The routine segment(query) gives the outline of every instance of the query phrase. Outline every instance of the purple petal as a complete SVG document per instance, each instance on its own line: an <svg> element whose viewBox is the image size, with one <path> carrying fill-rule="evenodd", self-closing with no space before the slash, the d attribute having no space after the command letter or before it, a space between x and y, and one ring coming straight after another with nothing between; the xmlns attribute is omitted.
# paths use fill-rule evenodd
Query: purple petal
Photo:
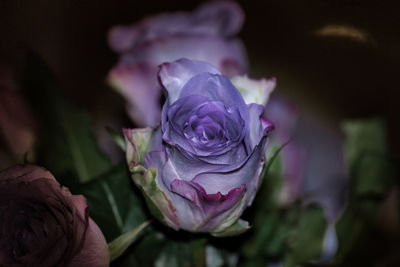
<svg viewBox="0 0 400 267"><path fill-rule="evenodd" d="M195 229L198 231L207 231L213 228L232 211L230 209L238 203L244 196L246 189L246 185L241 185L240 187L232 189L225 195L224 195L219 192L215 194L207 194L205 190L198 184L176 179L171 184L171 191L181 198L180 201L176 201L176 210L181 222L182 228L191 230Z"/></svg>
<svg viewBox="0 0 400 267"><path fill-rule="evenodd" d="M186 59L181 59L171 63L166 63L162 64L159 74L160 79L162 84L168 93L168 102L171 106L178 98L183 88L187 83L190 79L199 74L203 73L220 74L218 70L207 63L199 61L193 61Z"/></svg>
<svg viewBox="0 0 400 267"><path fill-rule="evenodd" d="M249 105L250 123L251 132L250 137L251 149L255 151L251 154L247 156L244 146L231 147L231 150L224 154L213 157L194 157L187 154L185 150L178 149L173 147L167 147L168 159L163 171L163 181L167 185L177 178L189 181L193 179L203 179L201 182L197 182L207 189L215 187L212 192L222 191L224 194L232 188L237 187L241 185L250 183L251 179L258 179L256 174L259 167L258 163L261 162L262 151L265 151L265 147L262 148L263 139L268 133L268 131L272 129L272 125L261 116L263 112L263 106L255 104ZM236 178L226 178L230 182L224 181L224 176L231 175ZM221 177L221 181L215 180L214 174L217 177ZM209 183L208 187L202 183ZM246 171L239 171L244 168ZM220 187L216 184L221 183ZM249 157L253 158L250 161Z"/></svg>
<svg viewBox="0 0 400 267"><path fill-rule="evenodd" d="M249 117L243 114L247 112L247 107L240 93L227 78L223 76L218 74L208 73L202 73L195 76L189 80L187 82L180 93L179 98L181 98L192 95L198 95L206 97L210 101L221 101L228 108L236 107L240 110L240 114L246 119Z"/></svg>
<svg viewBox="0 0 400 267"><path fill-rule="evenodd" d="M185 136L183 131L184 125L187 121L193 110L207 102L207 98L200 96L193 96L193 97L182 99L177 100L168 110L166 119L163 118L163 124L162 122L163 132L163 140L169 144L174 145L179 144L180 147L187 151L194 153L194 149L191 144L190 140ZM168 121L165 120L168 119Z"/></svg>
<svg viewBox="0 0 400 267"><path fill-rule="evenodd" d="M250 104L249 106L248 104L249 116L250 120L249 121L249 129L250 135L249 133L250 145L252 151L260 142L263 137L267 135L267 133L273 129L275 129L273 125L270 121L263 117L264 109L265 108L261 105L255 104Z"/></svg>
<svg viewBox="0 0 400 267"><path fill-rule="evenodd" d="M198 95L190 95L179 99L165 112L168 116L163 116L163 140L172 146L176 146L188 153L196 157L200 156L205 158L211 156L211 157L228 153L236 148L242 142L246 132L246 126L244 120L238 112L237 107L228 108L221 102L210 102L206 97Z"/></svg>
<svg viewBox="0 0 400 267"><path fill-rule="evenodd" d="M230 81L221 75L217 75L209 73L203 73L194 77L187 82L184 87L180 93L179 98L183 98L187 96L196 95L202 96L206 97L209 101L219 101L223 103L228 112L233 112L237 109L239 112L240 116L232 116L238 119L241 118L241 122L237 122L234 124L238 124L244 122L244 126L241 126L242 134L244 137L248 132L248 126L249 116L247 107L241 95L238 90L234 87ZM247 141L247 137L243 140ZM246 142L246 146L248 145Z"/></svg>
<svg viewBox="0 0 400 267"><path fill-rule="evenodd" d="M173 34L196 35L210 35L230 37L236 34L242 27L244 20L244 14L240 7L235 2L221 1L216 2L211 2L203 5L193 12L180 12L159 14L145 19L131 26L118 26L111 29L108 37L110 47L117 52L123 52L132 49L134 46L153 38L156 36L165 36Z"/></svg>
<svg viewBox="0 0 400 267"><path fill-rule="evenodd" d="M256 146L256 147L249 156L246 161L235 169L227 172L211 172L201 173L196 176L192 181L198 184L204 188L208 193L215 193L220 192L223 194L229 193L230 189L239 187L244 184L249 185L253 180L258 180L260 172L260 168L264 163L264 155L266 148L266 138L263 138L260 144ZM255 186L253 187L258 187L258 182ZM256 192L251 192L254 194Z"/></svg>
<svg viewBox="0 0 400 267"><path fill-rule="evenodd" d="M187 58L193 60L205 61L222 71L224 75L232 76L245 73L247 69L247 58L245 50L241 42L237 39L227 40L221 38L217 36L205 35L171 35L164 37L158 37L136 46L134 51L123 55L121 59L121 64L131 64L131 62L146 62L157 65L164 62L171 62L183 58Z"/></svg>
<svg viewBox="0 0 400 267"><path fill-rule="evenodd" d="M247 156L243 146L242 149L234 149L225 155L216 157L214 162L207 162L208 157L202 158L193 158L186 153L175 148L166 147L168 159L163 169L162 178L166 186L170 185L173 180L178 179L190 181L200 173L211 172L227 172L236 169L243 164Z"/></svg>
<svg viewBox="0 0 400 267"><path fill-rule="evenodd" d="M141 63L139 64L120 64L111 71L108 78L113 88L123 95L127 103L127 109L130 117L140 126L154 126L158 124L160 120L160 108L159 101L161 93L159 85L156 78L158 69L157 65Z"/></svg>

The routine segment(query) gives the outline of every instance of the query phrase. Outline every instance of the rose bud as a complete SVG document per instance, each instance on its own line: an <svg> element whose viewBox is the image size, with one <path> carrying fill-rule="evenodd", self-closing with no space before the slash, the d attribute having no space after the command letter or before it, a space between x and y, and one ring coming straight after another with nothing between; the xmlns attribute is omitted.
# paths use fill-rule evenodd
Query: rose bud
<svg viewBox="0 0 400 267"><path fill-rule="evenodd" d="M58 183L51 173L40 167L32 165L16 165L0 172L0 266L109 266L109 257L107 244L102 233L96 224L88 216L89 209L86 199L80 195L72 195L69 190Z"/></svg>
<svg viewBox="0 0 400 267"><path fill-rule="evenodd" d="M140 126L154 126L160 122L160 99L162 90L157 81L158 65L164 62L169 62L183 58L205 61L219 69L224 75L231 77L238 74L244 74L247 70L247 58L245 50L241 42L235 36L243 25L244 15L241 9L236 3L228 1L216 1L204 4L193 12L182 12L161 14L149 17L131 26L117 26L111 29L109 36L109 45L116 52L120 54L119 62L109 73L108 79L112 87L116 89L126 100L128 113L134 122Z"/></svg>
<svg viewBox="0 0 400 267"><path fill-rule="evenodd" d="M125 129L124 133L127 146L127 161L135 183L142 191L153 213L163 222L176 230L181 229L194 232L209 232L217 236L225 236L240 233L249 228L248 223L239 218L246 207L250 206L259 186L261 170L264 166L268 132L273 128L272 124L263 117L264 107L255 103L247 104L238 90L233 84L214 67L204 62L181 59L171 63L164 63L161 67L159 75L160 81L167 94L167 98L162 110L161 125L157 128Z"/></svg>

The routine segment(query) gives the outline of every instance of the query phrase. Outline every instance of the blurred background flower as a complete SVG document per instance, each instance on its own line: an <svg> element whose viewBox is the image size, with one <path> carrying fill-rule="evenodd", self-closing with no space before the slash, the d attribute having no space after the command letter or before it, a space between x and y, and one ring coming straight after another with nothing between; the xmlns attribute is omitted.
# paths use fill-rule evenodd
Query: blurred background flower
<svg viewBox="0 0 400 267"><path fill-rule="evenodd" d="M134 122L139 126L155 126L160 122L162 90L158 83L157 76L160 64L164 62L171 62L183 58L207 62L216 67L225 75L229 77L238 74L244 74L247 70L247 58L246 53L241 42L235 37L243 26L244 18L243 12L236 2L226 1L215 1L202 5L192 12L165 13L147 17L141 21L130 26L115 26L110 31L108 37L110 47L116 52L120 54L119 62L110 72L108 78L110 83L126 100L128 113Z"/></svg>

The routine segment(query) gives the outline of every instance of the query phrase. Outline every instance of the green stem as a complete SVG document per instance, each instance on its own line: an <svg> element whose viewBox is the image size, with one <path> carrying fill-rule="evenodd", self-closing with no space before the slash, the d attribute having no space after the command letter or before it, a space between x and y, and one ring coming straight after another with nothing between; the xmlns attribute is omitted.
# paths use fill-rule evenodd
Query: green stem
<svg viewBox="0 0 400 267"><path fill-rule="evenodd" d="M190 241L190 245L192 252L192 258L193 266L196 267L205 267L206 265L206 252L205 248L207 243L207 239L205 238L201 238L199 239L195 239Z"/></svg>

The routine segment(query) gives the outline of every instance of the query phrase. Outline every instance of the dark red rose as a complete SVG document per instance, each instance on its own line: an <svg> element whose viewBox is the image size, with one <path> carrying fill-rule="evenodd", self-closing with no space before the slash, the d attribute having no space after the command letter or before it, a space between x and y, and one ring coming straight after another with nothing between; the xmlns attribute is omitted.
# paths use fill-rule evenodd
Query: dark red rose
<svg viewBox="0 0 400 267"><path fill-rule="evenodd" d="M89 217L87 200L81 195L72 195L68 189L60 185L48 170L33 165L18 165L0 172L0 266L109 266L109 256L106 242L103 235L97 225Z"/></svg>

